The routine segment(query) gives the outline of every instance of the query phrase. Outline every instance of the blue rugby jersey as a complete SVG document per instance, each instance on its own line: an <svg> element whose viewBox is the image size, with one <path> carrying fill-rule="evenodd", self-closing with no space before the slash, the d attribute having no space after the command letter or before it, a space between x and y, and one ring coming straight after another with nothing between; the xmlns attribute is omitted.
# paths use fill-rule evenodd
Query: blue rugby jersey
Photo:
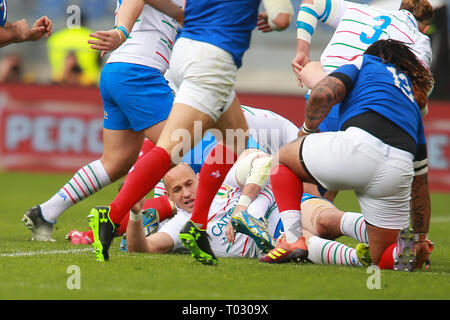
<svg viewBox="0 0 450 320"><path fill-rule="evenodd" d="M187 0L185 10L185 19L182 31L181 36L187 38L212 44L230 53L237 67L241 67L243 54L249 48L252 30L256 27L259 6L261 0Z"/></svg>
<svg viewBox="0 0 450 320"><path fill-rule="evenodd" d="M391 64L382 62L381 58L370 55L364 55L359 59L355 60L355 63L342 66L335 71L336 74L340 73L346 75L352 82L349 86L351 89L339 108L339 130L347 120L356 116L369 111L376 112L395 124L411 136L417 145L425 144L425 138L421 114L412 92L412 84L407 75L399 71Z"/></svg>

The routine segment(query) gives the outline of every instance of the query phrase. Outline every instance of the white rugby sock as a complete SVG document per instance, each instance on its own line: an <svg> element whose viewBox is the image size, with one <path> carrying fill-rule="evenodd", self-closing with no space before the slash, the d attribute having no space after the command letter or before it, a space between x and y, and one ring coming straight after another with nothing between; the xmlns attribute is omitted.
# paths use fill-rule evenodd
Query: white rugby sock
<svg viewBox="0 0 450 320"><path fill-rule="evenodd" d="M301 225L301 212L297 210L287 210L280 213L281 220L282 220L286 237L286 242L291 243L296 242L299 237L303 235Z"/></svg>
<svg viewBox="0 0 450 320"><path fill-rule="evenodd" d="M75 204L95 193L105 186L110 184L111 182L100 160L96 160L78 170L76 174L51 198L47 201L40 205L44 219L51 223L55 223L57 218L66 210Z"/></svg>
<svg viewBox="0 0 450 320"><path fill-rule="evenodd" d="M340 229L343 235L350 237L360 242L368 244L368 239L366 229L366 224L362 214L358 213L350 212L345 212L341 220L340 225Z"/></svg>
<svg viewBox="0 0 450 320"><path fill-rule="evenodd" d="M361 265L358 258L356 254L356 250L341 243L331 240L323 239L317 236L313 236L306 240L308 248L308 259L314 263L318 264L331 265L340 265L357 266Z"/></svg>

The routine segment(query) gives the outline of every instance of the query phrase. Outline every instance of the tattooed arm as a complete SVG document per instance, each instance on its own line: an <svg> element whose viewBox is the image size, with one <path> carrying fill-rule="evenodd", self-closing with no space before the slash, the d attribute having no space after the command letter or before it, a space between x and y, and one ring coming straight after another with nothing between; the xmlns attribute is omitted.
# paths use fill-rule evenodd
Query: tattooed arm
<svg viewBox="0 0 450 320"><path fill-rule="evenodd" d="M431 205L428 181L427 150L427 148L425 140L421 140L421 142L418 146L418 150L414 162L414 167L415 175L412 183L411 194L411 223L416 239L415 250L416 248L416 267L421 268L424 262L429 267L429 243L427 240L431 215Z"/></svg>
<svg viewBox="0 0 450 320"><path fill-rule="evenodd" d="M332 106L342 101L345 97L347 92L347 88L342 80L330 74L315 85L309 97L306 105L305 124L306 128L312 131L316 130L321 122L328 114Z"/></svg>
<svg viewBox="0 0 450 320"><path fill-rule="evenodd" d="M429 190L428 185L428 174L427 173L415 176L413 181L411 195L411 221L414 232L415 233L423 234L422 239L418 240L424 240L427 233L428 233L431 214L431 206Z"/></svg>
<svg viewBox="0 0 450 320"><path fill-rule="evenodd" d="M430 262L429 255L430 244L427 240L427 235L429 228L431 213L431 204L428 183L428 173L415 176L412 184L411 199L411 222L416 238L415 248L416 252L416 268L422 268L424 262L428 268Z"/></svg>

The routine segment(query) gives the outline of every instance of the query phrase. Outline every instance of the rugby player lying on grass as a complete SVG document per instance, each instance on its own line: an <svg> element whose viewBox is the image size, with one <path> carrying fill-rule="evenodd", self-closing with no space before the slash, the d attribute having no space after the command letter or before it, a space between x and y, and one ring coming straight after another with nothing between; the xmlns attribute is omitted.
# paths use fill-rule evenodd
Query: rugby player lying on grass
<svg viewBox="0 0 450 320"><path fill-rule="evenodd" d="M278 237L282 228L277 207L273 202L270 185L265 186L268 174L262 174L261 185L254 178L256 172L251 173L251 168L255 169L254 160L259 159L259 164L268 163L264 153L254 150L247 150L245 154L241 156L235 166L227 177L223 186L214 200L210 216L212 227L207 230L212 240L211 244L214 251L218 256L233 257L258 257L259 253L254 244L263 252L267 252L273 248L273 239ZM360 266L370 264L370 257L365 246L356 247L359 251L335 241L322 239L318 235L333 239L342 235L348 236L361 242L367 242L367 236L365 232L365 222L361 214L357 213L340 211L327 200L311 195L305 195L302 200L303 217L305 229L310 230L307 237L307 243L311 246L308 258L312 262L320 264L334 264ZM167 222L163 222L159 231L146 237L147 230L143 228L142 213L131 213L127 229L127 243L129 252L138 252L161 253L178 252L182 247L177 235L183 224L183 220L188 219L195 200L197 178L189 166L183 164L174 168L164 177L164 181L169 199L174 202L179 214ZM247 206L244 201L236 199L242 198L241 189L244 183L244 191L250 198L251 203ZM342 226L337 230L333 230L328 227L333 221ZM268 225L266 226L256 219L268 217ZM138 203L132 211L140 212ZM250 235L255 242L250 241L244 234ZM226 240L223 232L226 227ZM335 258L331 259L323 258L331 256ZM250 174L245 174L248 169Z"/></svg>

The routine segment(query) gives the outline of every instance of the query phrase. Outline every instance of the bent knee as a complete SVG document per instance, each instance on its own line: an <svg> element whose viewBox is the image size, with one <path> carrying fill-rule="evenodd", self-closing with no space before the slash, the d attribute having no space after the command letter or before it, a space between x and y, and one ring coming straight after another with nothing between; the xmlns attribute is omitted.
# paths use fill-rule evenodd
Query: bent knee
<svg viewBox="0 0 450 320"><path fill-rule="evenodd" d="M319 237L327 239L335 239L342 235L340 228L340 222L342 215L341 211L336 209L326 209L319 213L316 222L316 229Z"/></svg>

